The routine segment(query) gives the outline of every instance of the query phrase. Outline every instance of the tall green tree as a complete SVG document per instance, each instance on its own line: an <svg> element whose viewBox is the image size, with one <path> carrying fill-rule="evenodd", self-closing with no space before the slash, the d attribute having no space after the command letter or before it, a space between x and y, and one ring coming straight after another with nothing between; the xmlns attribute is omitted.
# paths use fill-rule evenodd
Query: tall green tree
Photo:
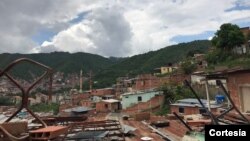
<svg viewBox="0 0 250 141"><path fill-rule="evenodd" d="M195 63L192 62L192 60L185 60L181 65L181 67L182 71L186 74L190 74L195 71L196 67L197 68Z"/></svg>
<svg viewBox="0 0 250 141"><path fill-rule="evenodd" d="M229 23L227 23L222 25L221 25L219 30L217 30L213 39L212 40L212 44L219 48L229 51L231 51L234 47L242 45L244 42L245 41L243 33L241 32L239 27L237 25Z"/></svg>

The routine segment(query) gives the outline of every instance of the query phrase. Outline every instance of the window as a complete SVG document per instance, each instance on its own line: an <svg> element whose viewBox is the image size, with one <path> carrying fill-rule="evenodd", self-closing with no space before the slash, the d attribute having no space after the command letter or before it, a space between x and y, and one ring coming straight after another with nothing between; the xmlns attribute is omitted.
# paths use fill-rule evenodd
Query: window
<svg viewBox="0 0 250 141"><path fill-rule="evenodd" d="M107 109L108 108L108 104L105 104L105 108Z"/></svg>
<svg viewBox="0 0 250 141"><path fill-rule="evenodd" d="M202 108L200 108L199 111L200 114L206 113L206 109Z"/></svg>
<svg viewBox="0 0 250 141"><path fill-rule="evenodd" d="M138 102L142 101L142 97L140 96L138 96Z"/></svg>
<svg viewBox="0 0 250 141"><path fill-rule="evenodd" d="M184 107L179 107L179 113L184 113Z"/></svg>

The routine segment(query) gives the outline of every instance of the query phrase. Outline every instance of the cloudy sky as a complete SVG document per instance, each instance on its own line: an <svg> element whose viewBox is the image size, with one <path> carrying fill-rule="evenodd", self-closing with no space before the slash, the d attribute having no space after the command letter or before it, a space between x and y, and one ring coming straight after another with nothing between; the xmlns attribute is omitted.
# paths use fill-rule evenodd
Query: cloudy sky
<svg viewBox="0 0 250 141"><path fill-rule="evenodd" d="M0 53L34 53L60 51L71 52L87 52L107 56L114 56L118 57L125 56L129 56L159 49L166 46L178 43L201 39L208 39L212 37L221 24L230 22L238 25L241 27L250 26L250 0L20 0L0 0Z"/></svg>

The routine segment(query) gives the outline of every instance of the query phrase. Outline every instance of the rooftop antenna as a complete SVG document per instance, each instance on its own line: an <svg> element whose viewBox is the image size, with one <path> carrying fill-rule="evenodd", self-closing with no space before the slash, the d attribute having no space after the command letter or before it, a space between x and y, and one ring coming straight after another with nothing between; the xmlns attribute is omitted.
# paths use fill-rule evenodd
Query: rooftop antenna
<svg viewBox="0 0 250 141"><path fill-rule="evenodd" d="M92 71L90 71L89 74L89 90L91 93L92 89Z"/></svg>

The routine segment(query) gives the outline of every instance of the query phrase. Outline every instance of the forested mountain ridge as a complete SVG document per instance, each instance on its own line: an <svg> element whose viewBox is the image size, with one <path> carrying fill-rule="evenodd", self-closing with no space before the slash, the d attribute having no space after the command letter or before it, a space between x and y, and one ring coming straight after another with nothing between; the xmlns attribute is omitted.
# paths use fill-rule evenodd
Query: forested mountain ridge
<svg viewBox="0 0 250 141"><path fill-rule="evenodd" d="M200 40L187 43L182 43L175 45L169 46L156 51L151 51L147 53L136 55L131 57L123 58L113 58L115 57L106 58L101 56L88 53L78 53L56 52L50 53L28 54L10 54L8 53L0 54L0 68L2 69L9 63L16 59L24 57L29 58L42 63L51 67L56 71L64 72L65 74L74 73L78 73L82 69L85 74L91 70L94 74L94 81L99 82L94 85L96 87L103 87L110 86L114 83L116 78L120 76L126 76L124 75L134 76L141 73L146 73L151 72L154 68L166 65L169 63L175 63L185 59L188 55L192 55L194 53L206 53L208 49L211 45L210 41L206 40ZM27 72L27 69L39 73L32 65L23 64L16 67L13 72L16 76L21 76Z"/></svg>

